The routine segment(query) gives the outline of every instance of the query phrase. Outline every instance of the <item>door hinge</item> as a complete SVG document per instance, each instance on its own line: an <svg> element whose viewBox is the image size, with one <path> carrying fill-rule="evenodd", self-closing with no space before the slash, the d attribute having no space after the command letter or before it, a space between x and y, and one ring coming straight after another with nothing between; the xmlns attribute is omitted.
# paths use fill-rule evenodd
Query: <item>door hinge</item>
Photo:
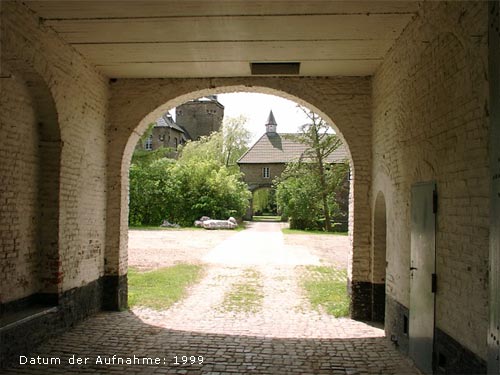
<svg viewBox="0 0 500 375"><path fill-rule="evenodd" d="M437 277L436 273L432 273L432 282L431 289L432 293L436 293L437 289Z"/></svg>
<svg viewBox="0 0 500 375"><path fill-rule="evenodd" d="M438 209L438 199L437 190L434 190L433 193L433 213L436 214Z"/></svg>

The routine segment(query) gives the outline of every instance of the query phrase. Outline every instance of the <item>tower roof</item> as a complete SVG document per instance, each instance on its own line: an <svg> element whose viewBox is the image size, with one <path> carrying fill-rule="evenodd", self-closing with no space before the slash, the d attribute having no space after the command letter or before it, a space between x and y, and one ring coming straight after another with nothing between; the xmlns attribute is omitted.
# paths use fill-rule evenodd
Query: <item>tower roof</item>
<svg viewBox="0 0 500 375"><path fill-rule="evenodd" d="M268 117L266 124L267 125L277 125L276 121L273 114L272 110L271 110Z"/></svg>

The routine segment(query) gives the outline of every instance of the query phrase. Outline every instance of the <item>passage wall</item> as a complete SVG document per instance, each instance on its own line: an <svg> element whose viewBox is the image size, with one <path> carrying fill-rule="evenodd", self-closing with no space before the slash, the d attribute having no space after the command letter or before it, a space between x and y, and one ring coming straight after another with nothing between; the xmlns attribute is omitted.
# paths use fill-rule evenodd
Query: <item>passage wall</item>
<svg viewBox="0 0 500 375"><path fill-rule="evenodd" d="M449 372L464 371L480 372L485 369L488 302L488 253L489 219L487 59L487 2L430 2L422 5L416 18L410 24L393 47L373 79L373 200L381 190L387 201L387 305L386 328L389 334L395 334L404 349L408 344L403 333L403 316L408 313L409 304L410 220L410 185L420 181L436 181L439 200L437 218L436 261L437 283L436 306L436 351L458 368L447 368Z"/></svg>
<svg viewBox="0 0 500 375"><path fill-rule="evenodd" d="M108 82L75 51L50 30L41 26L38 19L20 2L2 1L1 38L1 135L0 200L2 207L0 218L0 311L6 312L22 309L33 303L49 303L56 306L51 317L42 322L33 321L27 325L14 325L0 330L2 343L9 342L9 347L2 345L0 357L7 358L9 353L21 352L42 338L101 308L102 280L104 265L106 194L106 147L105 126L108 96ZM55 130L52 135L41 131L49 123ZM52 175L42 173L49 164ZM31 337L28 343L24 337Z"/></svg>

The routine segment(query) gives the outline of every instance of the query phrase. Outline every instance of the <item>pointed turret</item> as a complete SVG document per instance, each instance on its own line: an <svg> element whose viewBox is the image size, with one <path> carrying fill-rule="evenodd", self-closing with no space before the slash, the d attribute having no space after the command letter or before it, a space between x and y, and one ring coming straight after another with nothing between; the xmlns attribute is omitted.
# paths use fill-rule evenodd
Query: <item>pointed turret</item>
<svg viewBox="0 0 500 375"><path fill-rule="evenodd" d="M266 124L265 123L266 129L266 133L276 133L277 124L273 114L272 110L271 110L268 117Z"/></svg>

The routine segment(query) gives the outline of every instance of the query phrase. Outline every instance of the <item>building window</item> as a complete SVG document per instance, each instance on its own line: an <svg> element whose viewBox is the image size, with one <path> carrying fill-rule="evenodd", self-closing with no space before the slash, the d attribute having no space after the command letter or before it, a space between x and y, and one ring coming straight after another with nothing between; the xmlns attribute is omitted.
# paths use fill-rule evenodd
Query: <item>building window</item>
<svg viewBox="0 0 500 375"><path fill-rule="evenodd" d="M153 138L152 135L148 135L150 136L146 139L145 144L145 149L147 150L151 150L153 149L152 145L153 141L152 143Z"/></svg>
<svg viewBox="0 0 500 375"><path fill-rule="evenodd" d="M165 137L163 134L160 134L159 136L159 140L162 141L164 141Z"/></svg>
<svg viewBox="0 0 500 375"><path fill-rule="evenodd" d="M174 141L175 145L175 149L177 149L178 145L178 140L175 136Z"/></svg>
<svg viewBox="0 0 500 375"><path fill-rule="evenodd" d="M270 178L270 171L269 167L263 167L262 170L262 177L265 178Z"/></svg>

